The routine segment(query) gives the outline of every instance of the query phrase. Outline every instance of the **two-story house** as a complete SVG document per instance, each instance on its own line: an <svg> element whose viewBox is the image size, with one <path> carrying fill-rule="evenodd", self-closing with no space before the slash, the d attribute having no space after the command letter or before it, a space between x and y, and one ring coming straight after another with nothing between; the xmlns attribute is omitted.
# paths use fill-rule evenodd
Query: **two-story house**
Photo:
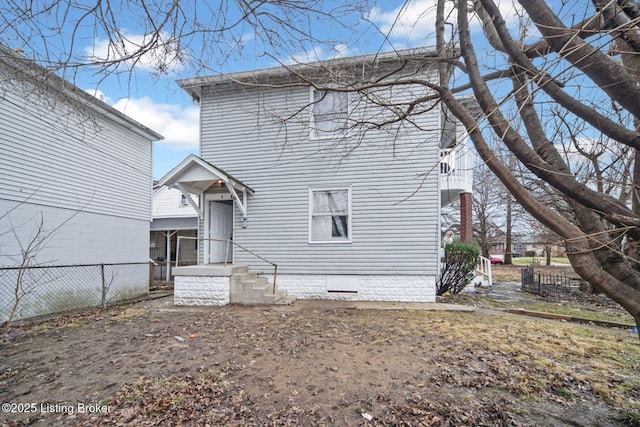
<svg viewBox="0 0 640 427"><path fill-rule="evenodd" d="M443 158L455 166L452 154L456 140L456 127L444 126L444 114L431 89L420 82L438 82L438 70L433 49L419 49L183 80L177 83L201 105L200 156L191 155L160 180L160 184L179 189L186 195L197 194L201 242L198 267L174 268L176 304L225 304L229 302L260 302L234 288L260 287L253 273L264 277L263 282L296 298L435 302L435 282L439 272L441 239L440 206L470 188L469 182L441 187L441 174L456 179L451 168L439 168Z"/></svg>

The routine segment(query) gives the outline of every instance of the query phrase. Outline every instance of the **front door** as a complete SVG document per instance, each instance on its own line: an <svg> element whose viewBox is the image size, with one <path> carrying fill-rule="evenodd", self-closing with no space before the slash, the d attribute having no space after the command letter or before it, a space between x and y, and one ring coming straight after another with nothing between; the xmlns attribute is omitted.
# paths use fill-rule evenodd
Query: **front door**
<svg viewBox="0 0 640 427"><path fill-rule="evenodd" d="M233 229L233 205L230 203L211 201L209 207L209 238L213 240L209 240L209 263L213 263L232 262L233 245L226 242L232 239Z"/></svg>

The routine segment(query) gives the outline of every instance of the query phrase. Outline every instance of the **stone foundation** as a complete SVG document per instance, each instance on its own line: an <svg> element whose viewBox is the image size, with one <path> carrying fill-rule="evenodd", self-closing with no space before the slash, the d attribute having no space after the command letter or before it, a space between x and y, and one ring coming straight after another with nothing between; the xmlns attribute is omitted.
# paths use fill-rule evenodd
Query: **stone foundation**
<svg viewBox="0 0 640 427"><path fill-rule="evenodd" d="M230 298L230 279L232 272L232 267L212 266L186 266L173 268L174 280L174 305L201 306L223 306L229 304Z"/></svg>
<svg viewBox="0 0 640 427"><path fill-rule="evenodd" d="M285 290L288 295L301 299L314 299L364 301L415 302L435 302L435 276L418 276L370 275L278 275L277 289ZM345 284L342 290L336 284L340 283L342 277Z"/></svg>
<svg viewBox="0 0 640 427"><path fill-rule="evenodd" d="M435 302L435 277L424 275L408 275L404 276L394 275L290 275L284 274L277 277L277 289L284 291L290 296L301 299L314 299L360 301L415 302ZM187 266L174 268L174 301L175 305L222 306L230 303L230 288L233 272L246 267L196 266Z"/></svg>

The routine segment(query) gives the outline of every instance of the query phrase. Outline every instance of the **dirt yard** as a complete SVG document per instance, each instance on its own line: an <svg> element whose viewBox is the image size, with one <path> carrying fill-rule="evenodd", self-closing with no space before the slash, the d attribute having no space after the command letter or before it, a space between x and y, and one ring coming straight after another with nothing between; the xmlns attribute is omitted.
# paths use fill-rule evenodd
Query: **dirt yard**
<svg viewBox="0 0 640 427"><path fill-rule="evenodd" d="M0 344L0 425L75 425L322 426L390 426L611 426L640 424L640 347L637 337L629 332L488 312L357 309L350 303L299 301L290 306L200 308L174 307L170 297L67 317L6 331Z"/></svg>

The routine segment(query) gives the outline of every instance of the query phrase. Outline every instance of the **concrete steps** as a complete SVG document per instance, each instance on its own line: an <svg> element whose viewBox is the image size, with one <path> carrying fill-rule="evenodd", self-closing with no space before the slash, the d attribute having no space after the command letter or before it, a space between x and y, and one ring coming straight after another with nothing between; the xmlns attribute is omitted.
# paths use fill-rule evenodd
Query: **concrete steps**
<svg viewBox="0 0 640 427"><path fill-rule="evenodd" d="M287 295L285 290L276 290L275 295L273 292L273 285L269 284L268 279L263 277L259 277L255 272L251 272L244 266L233 267L230 279L230 304L255 305L290 304L296 299Z"/></svg>

